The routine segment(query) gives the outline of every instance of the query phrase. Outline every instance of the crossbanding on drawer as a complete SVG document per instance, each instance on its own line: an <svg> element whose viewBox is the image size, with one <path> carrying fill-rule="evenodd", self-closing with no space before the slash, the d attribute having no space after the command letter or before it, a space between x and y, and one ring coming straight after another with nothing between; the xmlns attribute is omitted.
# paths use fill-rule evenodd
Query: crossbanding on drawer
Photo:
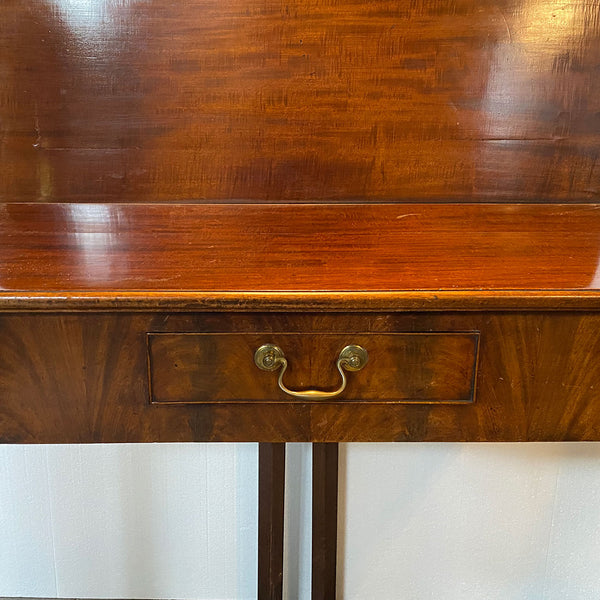
<svg viewBox="0 0 600 600"><path fill-rule="evenodd" d="M245 402L335 402L426 403L470 403L474 401L479 337L479 332L445 332L441 333L360 333L356 334L290 333L149 333L147 337L151 403L155 404Z"/></svg>

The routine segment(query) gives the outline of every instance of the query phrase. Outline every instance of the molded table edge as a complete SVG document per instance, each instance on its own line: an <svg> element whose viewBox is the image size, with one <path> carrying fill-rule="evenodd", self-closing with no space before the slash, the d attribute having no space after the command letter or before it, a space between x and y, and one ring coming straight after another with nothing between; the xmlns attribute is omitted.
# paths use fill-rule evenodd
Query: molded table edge
<svg viewBox="0 0 600 600"><path fill-rule="evenodd" d="M600 310L600 290L455 290L428 291L405 291L359 292L355 291L315 292L306 291L290 292L285 291L259 292L217 291L211 292L177 291L129 292L116 291L96 292L64 291L48 292L22 291L0 292L0 312L53 312L142 311L209 312L215 311L232 312L309 312L313 311L342 312L380 312L426 311L557 310Z"/></svg>

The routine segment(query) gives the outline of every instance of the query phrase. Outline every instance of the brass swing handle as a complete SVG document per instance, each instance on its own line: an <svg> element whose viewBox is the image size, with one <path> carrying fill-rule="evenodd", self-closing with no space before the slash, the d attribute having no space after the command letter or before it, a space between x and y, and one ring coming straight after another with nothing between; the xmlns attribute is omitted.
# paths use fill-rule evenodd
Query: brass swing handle
<svg viewBox="0 0 600 600"><path fill-rule="evenodd" d="M256 366L262 370L269 371L274 371L281 368L278 379L278 384L281 390L292 397L310 400L316 400L333 398L339 395L345 390L347 383L346 371L359 371L365 366L368 360L368 352L359 345L349 345L342 349L336 361L336 366L342 378L339 388L331 392L313 389L295 391L287 388L283 382L283 377L288 366L288 362L282 350L274 344L266 344L259 347L255 352L254 359Z"/></svg>

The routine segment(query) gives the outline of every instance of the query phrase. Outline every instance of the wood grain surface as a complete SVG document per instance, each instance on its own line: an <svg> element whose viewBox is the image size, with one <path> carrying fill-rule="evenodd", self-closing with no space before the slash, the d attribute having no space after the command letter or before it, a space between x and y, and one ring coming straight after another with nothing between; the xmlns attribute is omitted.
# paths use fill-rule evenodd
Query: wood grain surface
<svg viewBox="0 0 600 600"><path fill-rule="evenodd" d="M0 198L7 201L183 201L191 199L241 199L279 201L373 200L598 201L600 189L599 138L600 130L600 7L597 0L577 0L560 4L547 0L417 0L405 3L394 0L181 0L70 2L59 0L3 0L0 4Z"/></svg>
<svg viewBox="0 0 600 600"><path fill-rule="evenodd" d="M596 205L479 205L475 204L349 205L167 205L25 204L0 204L0 310L113 308L120 297L134 307L159 308L239 310L252 303L252 294L256 294L254 308L295 310L336 309L336 300L350 309L402 309L404 295L432 308L452 307L452 297L459 295L454 307L473 308L495 298L501 308L503 298L520 309L537 304L551 308L570 307L600 307L600 213ZM322 301L319 306L312 305L314 294Z"/></svg>
<svg viewBox="0 0 600 600"><path fill-rule="evenodd" d="M338 441L524 441L600 440L600 313L544 312L515 313L497 312L377 314L160 314L7 314L0 316L0 443L38 443L201 441L333 442ZM374 332L481 331L476 401L471 404L428 405L292 401L286 404L263 403L196 405L151 405L148 397L146 331L171 332L338 332L367 331Z"/></svg>
<svg viewBox="0 0 600 600"><path fill-rule="evenodd" d="M330 392L339 388L342 379L335 365L340 351L350 344L362 346L368 353L368 363L358 372L347 371L348 385L338 399L343 402L465 403L474 401L479 334L475 332L400 334L328 333L281 333L270 332L233 334L148 334L149 353L150 399L153 403L276 402L289 402L291 398L278 388L277 381L280 371L262 371L254 364L254 352L264 344L276 344L284 352L288 365L282 382L293 390L317 389Z"/></svg>

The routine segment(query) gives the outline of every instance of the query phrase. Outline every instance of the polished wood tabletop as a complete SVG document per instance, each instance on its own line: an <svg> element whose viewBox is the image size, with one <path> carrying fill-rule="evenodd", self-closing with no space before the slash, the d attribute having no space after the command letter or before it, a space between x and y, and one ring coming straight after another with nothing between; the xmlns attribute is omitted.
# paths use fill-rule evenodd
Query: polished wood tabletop
<svg viewBox="0 0 600 600"><path fill-rule="evenodd" d="M162 204L14 204L0 207L0 309L100 308L105 307L204 309L342 308L375 309L478 307L600 307L600 212L596 205L523 205L425 204L388 205Z"/></svg>

